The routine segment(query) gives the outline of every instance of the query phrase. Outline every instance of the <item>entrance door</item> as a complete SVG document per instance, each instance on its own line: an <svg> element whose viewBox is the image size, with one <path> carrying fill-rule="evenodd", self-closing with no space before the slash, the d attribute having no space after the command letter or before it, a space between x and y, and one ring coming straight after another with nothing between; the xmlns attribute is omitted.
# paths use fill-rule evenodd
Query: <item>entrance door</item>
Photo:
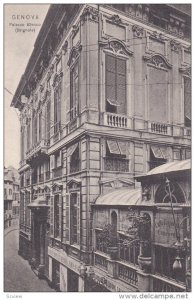
<svg viewBox="0 0 195 300"><path fill-rule="evenodd" d="M78 281L79 277L76 273L69 269L68 270L68 284L67 286L68 290L66 291L71 292L78 292Z"/></svg>

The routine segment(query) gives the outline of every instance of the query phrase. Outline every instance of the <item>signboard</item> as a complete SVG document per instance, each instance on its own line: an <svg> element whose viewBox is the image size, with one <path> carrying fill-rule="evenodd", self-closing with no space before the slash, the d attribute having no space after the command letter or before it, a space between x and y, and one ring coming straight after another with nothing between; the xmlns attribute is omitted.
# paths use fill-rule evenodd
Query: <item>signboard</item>
<svg viewBox="0 0 195 300"><path fill-rule="evenodd" d="M164 211L166 210L159 211L156 213L155 220L155 243L162 244L169 247L173 246L176 242L177 241L175 228L173 216L171 209ZM174 212L176 224L177 231L180 236L181 241L183 238L183 228L181 222L183 218L183 216L181 210L178 211L174 210Z"/></svg>

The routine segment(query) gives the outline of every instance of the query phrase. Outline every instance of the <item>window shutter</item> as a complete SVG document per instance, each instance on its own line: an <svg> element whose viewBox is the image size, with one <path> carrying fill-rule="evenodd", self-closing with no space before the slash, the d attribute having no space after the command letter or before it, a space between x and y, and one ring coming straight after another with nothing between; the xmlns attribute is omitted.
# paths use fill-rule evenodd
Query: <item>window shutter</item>
<svg viewBox="0 0 195 300"><path fill-rule="evenodd" d="M65 243L66 239L66 196L62 196L62 242Z"/></svg>
<svg viewBox="0 0 195 300"><path fill-rule="evenodd" d="M80 192L77 192L77 244L80 245Z"/></svg>
<svg viewBox="0 0 195 300"><path fill-rule="evenodd" d="M117 90L116 94L117 103L121 104L117 108L117 113L121 114L125 114L126 112L126 61L122 59L118 58L117 59L117 67L116 84Z"/></svg>
<svg viewBox="0 0 195 300"><path fill-rule="evenodd" d="M62 238L62 197L63 196L59 195L59 233L60 241Z"/></svg>
<svg viewBox="0 0 195 300"><path fill-rule="evenodd" d="M109 149L110 154L119 154L120 156L120 151L118 145L119 144L115 141L111 140L107 140L107 144Z"/></svg>
<svg viewBox="0 0 195 300"><path fill-rule="evenodd" d="M116 58L110 55L106 55L106 99L113 101L113 100L116 101L116 81L115 83L116 77Z"/></svg>
<svg viewBox="0 0 195 300"><path fill-rule="evenodd" d="M190 121L191 119L191 79L186 77L184 77L184 109L185 117L187 117Z"/></svg>
<svg viewBox="0 0 195 300"><path fill-rule="evenodd" d="M54 196L51 196L50 207L50 236L54 236Z"/></svg>
<svg viewBox="0 0 195 300"><path fill-rule="evenodd" d="M54 155L51 155L50 158L50 170L54 169Z"/></svg>
<svg viewBox="0 0 195 300"><path fill-rule="evenodd" d="M126 156L127 154L127 143L125 142L118 142L118 144L120 151L121 155Z"/></svg>
<svg viewBox="0 0 195 300"><path fill-rule="evenodd" d="M66 199L66 242L69 243L70 243L70 194L67 194L65 195Z"/></svg>

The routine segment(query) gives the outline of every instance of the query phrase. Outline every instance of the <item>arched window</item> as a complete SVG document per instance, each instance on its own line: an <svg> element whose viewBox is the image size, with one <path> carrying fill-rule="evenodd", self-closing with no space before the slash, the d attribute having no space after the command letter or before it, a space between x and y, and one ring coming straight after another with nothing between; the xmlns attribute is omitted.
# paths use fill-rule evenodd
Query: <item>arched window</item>
<svg viewBox="0 0 195 300"><path fill-rule="evenodd" d="M170 191L169 193L169 188L167 184L165 183L159 186L155 194L155 203L170 203L172 198L172 203L184 203L185 201L185 197L183 192L181 188L178 184L174 182L170 182Z"/></svg>
<svg viewBox="0 0 195 300"><path fill-rule="evenodd" d="M111 216L111 225L112 225L114 230L114 234L117 235L117 213L114 211L112 211Z"/></svg>

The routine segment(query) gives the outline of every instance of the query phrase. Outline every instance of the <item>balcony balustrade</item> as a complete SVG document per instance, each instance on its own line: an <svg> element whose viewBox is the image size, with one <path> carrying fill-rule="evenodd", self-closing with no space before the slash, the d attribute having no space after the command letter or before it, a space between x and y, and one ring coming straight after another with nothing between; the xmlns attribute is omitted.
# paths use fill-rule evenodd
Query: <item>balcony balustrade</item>
<svg viewBox="0 0 195 300"><path fill-rule="evenodd" d="M186 289L186 287L180 283L172 281L168 279L160 277L161 276L151 275L152 276L152 280L153 290L155 292L184 292Z"/></svg>
<svg viewBox="0 0 195 300"><path fill-rule="evenodd" d="M126 128L130 127L129 124L129 120L127 116L121 115L116 114L107 112L107 113L104 114L104 125L105 125L113 127L122 128Z"/></svg>
<svg viewBox="0 0 195 300"><path fill-rule="evenodd" d="M104 270L107 270L108 266L108 264L107 257L100 255L96 253L95 252L95 257L94 262L96 266Z"/></svg>
<svg viewBox="0 0 195 300"><path fill-rule="evenodd" d="M148 124L148 128L150 132L164 135L172 135L172 126L167 124L156 122L149 122Z"/></svg>
<svg viewBox="0 0 195 300"><path fill-rule="evenodd" d="M137 286L138 282L137 273L136 268L134 268L130 266L118 262L118 278L122 279L121 280L133 285Z"/></svg>
<svg viewBox="0 0 195 300"><path fill-rule="evenodd" d="M49 141L47 140L41 139L43 140L41 140L37 143L29 150L26 153L26 157L27 161L31 159L35 156L40 152L41 153L47 154L47 150L49 145Z"/></svg>

